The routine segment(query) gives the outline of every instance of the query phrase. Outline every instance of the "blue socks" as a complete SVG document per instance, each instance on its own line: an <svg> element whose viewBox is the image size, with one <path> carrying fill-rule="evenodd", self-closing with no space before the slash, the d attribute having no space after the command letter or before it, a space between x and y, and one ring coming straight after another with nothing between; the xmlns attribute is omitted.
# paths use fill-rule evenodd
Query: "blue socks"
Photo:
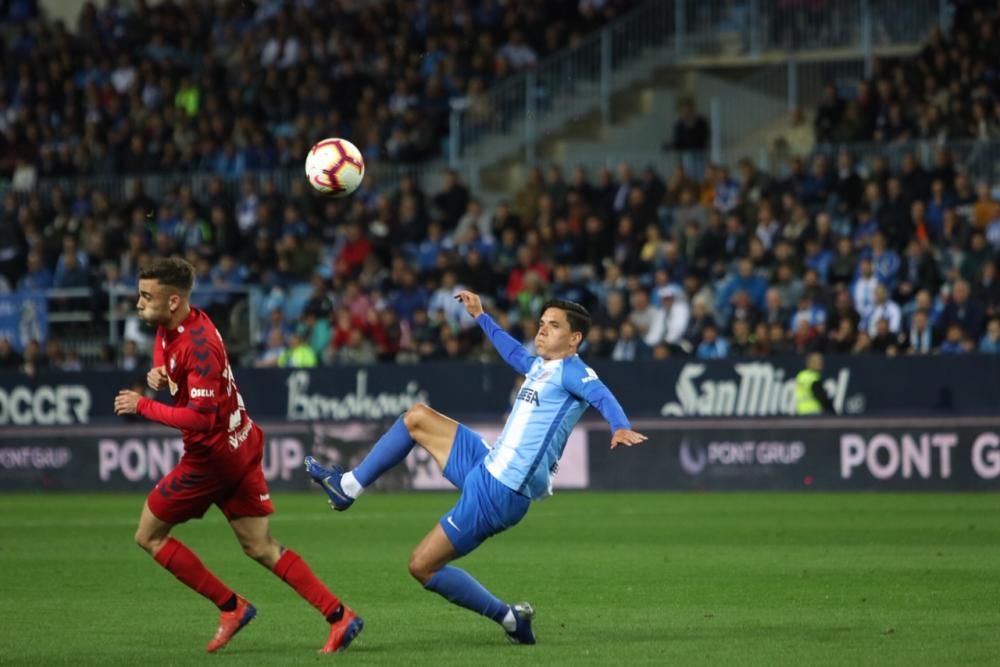
<svg viewBox="0 0 1000 667"><path fill-rule="evenodd" d="M437 593L452 603L463 607L492 619L498 623L502 623L509 610L509 606L496 597L465 571L459 568L450 565L442 568L424 585L426 589Z"/></svg>
<svg viewBox="0 0 1000 667"><path fill-rule="evenodd" d="M352 471L355 478L362 487L367 487L386 471L403 461L415 444L408 431L401 415L390 429L384 433L361 463Z"/></svg>

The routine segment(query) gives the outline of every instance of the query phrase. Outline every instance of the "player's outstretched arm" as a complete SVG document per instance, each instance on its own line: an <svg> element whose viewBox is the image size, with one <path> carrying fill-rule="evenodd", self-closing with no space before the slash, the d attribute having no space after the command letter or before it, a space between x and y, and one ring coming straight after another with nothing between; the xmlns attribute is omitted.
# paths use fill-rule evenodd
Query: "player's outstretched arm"
<svg viewBox="0 0 1000 667"><path fill-rule="evenodd" d="M134 391L128 390L123 390L116 396L114 405L115 414L119 416L136 414L173 428L190 431L210 431L215 421L215 413L203 413L189 407L172 407L151 399L146 398Z"/></svg>
<svg viewBox="0 0 1000 667"><path fill-rule="evenodd" d="M490 341L504 360L517 371L523 375L530 370L535 358L527 352L521 343L505 332L490 316L485 313L479 296L472 292L465 290L461 290L454 297L463 303L469 314L486 334Z"/></svg>
<svg viewBox="0 0 1000 667"><path fill-rule="evenodd" d="M578 359L571 359L566 362L563 374L563 387L573 395L583 399L600 412L602 416L610 425L612 429L611 446L612 450L619 445L631 446L648 440L646 436L631 429L631 425L620 404L607 386L600 380L595 372Z"/></svg>

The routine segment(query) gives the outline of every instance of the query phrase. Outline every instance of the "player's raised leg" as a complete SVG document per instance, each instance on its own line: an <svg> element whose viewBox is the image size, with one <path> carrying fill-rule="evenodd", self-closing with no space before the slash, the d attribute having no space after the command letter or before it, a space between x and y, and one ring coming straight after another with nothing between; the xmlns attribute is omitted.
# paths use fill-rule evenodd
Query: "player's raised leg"
<svg viewBox="0 0 1000 667"><path fill-rule="evenodd" d="M151 510L147 501L143 507L135 537L137 544L151 555L155 561L170 572L183 583L211 601L220 609L220 622L215 636L208 646L208 651L213 652L226 644L234 635L254 618L257 610L247 600L237 595L214 575L191 550L182 543L169 535L173 525L158 518Z"/></svg>
<svg viewBox="0 0 1000 667"><path fill-rule="evenodd" d="M429 452L443 470L447 463L459 424L455 421L423 404L416 404L395 421L392 427L380 438L362 462L352 471L345 474L339 467L327 468L320 466L311 456L305 459L306 469L315 482L321 486L329 497L331 506L339 512L348 509L362 492L386 471L403 461L416 443Z"/></svg>
<svg viewBox="0 0 1000 667"><path fill-rule="evenodd" d="M345 650L363 628L364 622L317 578L307 563L296 552L284 547L271 536L267 516L232 518L230 524L246 555L253 559L271 571L320 612L331 626L328 640L319 652L328 653Z"/></svg>

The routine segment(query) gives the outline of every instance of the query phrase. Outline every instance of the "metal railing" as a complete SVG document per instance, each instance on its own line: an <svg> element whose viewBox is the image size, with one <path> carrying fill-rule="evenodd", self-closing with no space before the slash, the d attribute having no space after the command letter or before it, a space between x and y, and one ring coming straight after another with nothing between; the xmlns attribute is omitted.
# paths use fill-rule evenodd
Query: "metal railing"
<svg viewBox="0 0 1000 667"><path fill-rule="evenodd" d="M223 190L230 196L238 196L242 183L249 179L258 190L270 182L281 192L293 192L293 186L301 180L302 187L307 187L303 169L296 167L261 171L248 171L235 178L227 178L208 170L173 172L86 174L60 177L40 177L32 189L13 192L21 196L36 191L48 192L57 187L71 194L81 187L102 192L112 200L125 200L130 196L135 183L141 182L145 194L155 199L164 198L180 184L190 185L195 196L202 197L208 195L210 182L216 178L222 178ZM368 191L382 192L396 188L403 176L413 176L423 188L433 187L446 169L443 165L372 163L367 165L364 186ZM472 180L468 170L459 168L460 176Z"/></svg>
<svg viewBox="0 0 1000 667"><path fill-rule="evenodd" d="M216 318L215 325L226 338L227 349L234 358L252 351L260 338L261 320L262 288L258 286L213 286L197 287L192 296L192 304L212 311L213 306L220 305L219 313L225 313L225 319ZM105 287L108 300L106 309L108 342L117 346L128 333L122 329L127 328L130 320L138 327L135 310L136 287L122 284ZM146 332L151 340L153 331Z"/></svg>
<svg viewBox="0 0 1000 667"><path fill-rule="evenodd" d="M877 143L873 142L818 144L806 155L778 154L766 147L752 153L723 148L716 156L710 151L610 150L576 160L573 166L580 166L593 175L602 169L614 169L619 163L627 163L633 167L633 173L650 166L663 177L667 177L676 166L681 165L693 178L700 178L704 165L711 163L735 167L739 160L748 159L761 169L778 178L787 174L790 161L795 157L810 158L818 154L825 154L829 159L828 166L833 171L837 154L842 151L847 152L862 175L867 175L875 158L885 158L891 170L897 170L904 156L911 153L918 164L927 170L932 168L939 153L945 152L958 173L963 173L974 181L984 180L991 183L1000 183L1000 139L992 141L978 140L951 141L944 143L934 140L919 140L896 143Z"/></svg>
<svg viewBox="0 0 1000 667"><path fill-rule="evenodd" d="M454 168L470 162L486 162L519 150L530 165L535 162L538 142L546 130L598 110L605 128L611 121L611 95L634 82L633 70L644 60L662 66L698 57L727 55L744 64L777 51L788 54L837 49L856 53L869 69L875 47L923 42L933 25L947 26L950 16L947 0L831 0L780 6L777 0L651 0L574 46L564 50L478 94L453 100L450 122L449 161Z"/></svg>

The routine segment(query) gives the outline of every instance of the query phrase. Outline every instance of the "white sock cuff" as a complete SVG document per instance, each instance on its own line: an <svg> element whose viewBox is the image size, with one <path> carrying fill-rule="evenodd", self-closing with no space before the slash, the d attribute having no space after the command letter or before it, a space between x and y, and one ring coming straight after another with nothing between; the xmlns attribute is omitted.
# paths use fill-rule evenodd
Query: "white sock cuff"
<svg viewBox="0 0 1000 667"><path fill-rule="evenodd" d="M353 498L359 497L364 492L364 487L359 483L352 471L345 474L341 479L341 486L346 493Z"/></svg>

